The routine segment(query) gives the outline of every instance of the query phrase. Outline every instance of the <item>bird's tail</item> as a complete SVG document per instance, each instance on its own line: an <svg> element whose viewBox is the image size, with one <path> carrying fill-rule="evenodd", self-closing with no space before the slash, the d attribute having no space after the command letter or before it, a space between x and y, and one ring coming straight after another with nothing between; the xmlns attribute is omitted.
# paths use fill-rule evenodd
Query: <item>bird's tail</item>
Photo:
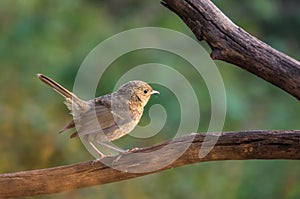
<svg viewBox="0 0 300 199"><path fill-rule="evenodd" d="M50 78L42 74L37 74L38 78L43 82L50 86L51 87L57 92L66 98L67 103L72 102L74 103L81 108L84 108L86 106L86 102L77 97L77 96L59 84ZM69 109L69 104L67 104L67 105Z"/></svg>

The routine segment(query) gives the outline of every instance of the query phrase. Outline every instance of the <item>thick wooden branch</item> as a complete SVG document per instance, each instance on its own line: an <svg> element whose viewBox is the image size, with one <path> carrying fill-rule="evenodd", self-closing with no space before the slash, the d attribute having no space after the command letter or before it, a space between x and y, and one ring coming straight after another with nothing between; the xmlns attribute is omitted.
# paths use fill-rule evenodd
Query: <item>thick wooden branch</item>
<svg viewBox="0 0 300 199"><path fill-rule="evenodd" d="M133 153L129 153L122 156L119 160L114 162L117 157L109 157L104 159L105 164L98 162L94 164L88 162L54 168L28 171L5 174L0 175L0 198L22 196L32 196L40 194L46 194L63 192L78 188L109 183L129 179L172 168L204 161L231 160L268 159L300 159L300 131L246 131L244 132L232 132L219 134L215 133L208 134L210 139L204 141L205 134L193 134L177 138L170 142L167 142L146 148L140 149ZM211 147L214 139L219 138L216 144L205 158L199 158L199 150L202 145L203 147L201 151L205 151ZM160 168L161 164L167 162L178 155L188 144L191 145L184 151L183 155L171 162L167 166ZM155 172L152 168L158 168ZM106 165L113 165L113 168Z"/></svg>
<svg viewBox="0 0 300 199"><path fill-rule="evenodd" d="M205 40L210 46L212 50L211 57L214 59L222 60L236 65L256 75L288 92L299 100L300 98L300 63L286 55L274 49L251 35L236 25L230 20L209 0L164 0L163 4L178 15L190 28L199 40Z"/></svg>

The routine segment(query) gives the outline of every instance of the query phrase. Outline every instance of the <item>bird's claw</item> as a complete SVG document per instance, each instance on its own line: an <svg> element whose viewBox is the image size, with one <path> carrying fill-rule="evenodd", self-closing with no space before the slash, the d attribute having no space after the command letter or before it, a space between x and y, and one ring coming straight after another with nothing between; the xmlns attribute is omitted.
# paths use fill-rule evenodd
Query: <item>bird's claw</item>
<svg viewBox="0 0 300 199"><path fill-rule="evenodd" d="M125 153L119 153L119 155L117 156L115 160L113 160L112 165L113 167L117 162L118 164L118 162L123 155Z"/></svg>
<svg viewBox="0 0 300 199"><path fill-rule="evenodd" d="M92 161L91 162L91 163L89 164L94 165L99 162L100 162L102 158L98 158Z"/></svg>

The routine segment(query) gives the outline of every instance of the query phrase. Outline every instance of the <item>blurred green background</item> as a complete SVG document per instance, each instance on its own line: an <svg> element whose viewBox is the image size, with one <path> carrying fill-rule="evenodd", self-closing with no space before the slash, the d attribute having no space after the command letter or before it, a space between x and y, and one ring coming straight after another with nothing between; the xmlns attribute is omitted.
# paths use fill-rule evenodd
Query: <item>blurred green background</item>
<svg viewBox="0 0 300 199"><path fill-rule="evenodd" d="M98 43L115 34L128 29L149 26L164 27L180 31L194 38L193 34L177 16L160 5L160 1L120 0L68 0L64 1L54 0L0 0L0 129L1 133L0 146L0 172L2 173L51 167L85 161L93 159L78 139L69 140L67 135L59 135L55 133L71 118L60 96L37 80L35 73L44 73L71 89L78 69L86 56ZM221 198L225 199L240 198L282 198L293 199L300 198L300 161L275 161L237 161L215 162L196 164L126 181L77 190L71 192L46 196L40 196L36 198L160 198ZM298 101L281 90L258 78L232 65L216 61L225 83L227 98L227 114L224 131L231 131L251 129L299 129L300 106ZM247 31L279 50L300 61L300 2L296 0L251 0L214 0L213 2L232 20ZM170 65L181 63L176 57L155 51L128 55L116 62L111 72L102 81L103 88L96 94L103 94L111 91L118 76L126 70L121 65L134 66L138 63L146 63L153 60ZM183 70L196 88L201 107L201 120L198 131L206 131L210 116L210 101L206 89L198 85L193 71ZM171 110L177 110L178 102L162 97L149 102L169 105ZM168 136L161 136L147 144L168 140ZM141 122L145 124L150 121L146 113ZM169 134L172 130L167 125L163 133ZM171 122L176 123L176 116ZM205 43L200 43L207 47Z"/></svg>

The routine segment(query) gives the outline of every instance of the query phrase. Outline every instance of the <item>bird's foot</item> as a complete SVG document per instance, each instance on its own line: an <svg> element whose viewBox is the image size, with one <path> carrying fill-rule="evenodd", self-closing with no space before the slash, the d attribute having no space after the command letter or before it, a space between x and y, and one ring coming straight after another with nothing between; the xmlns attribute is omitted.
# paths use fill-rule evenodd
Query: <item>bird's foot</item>
<svg viewBox="0 0 300 199"><path fill-rule="evenodd" d="M101 156L99 153L99 157L96 159L90 162L92 163L89 164L93 165L99 162L101 162L101 160L105 157L107 156L105 156L101 154Z"/></svg>
<svg viewBox="0 0 300 199"><path fill-rule="evenodd" d="M94 165L102 160L99 158L98 158L96 159L90 162L92 163L89 164Z"/></svg>
<svg viewBox="0 0 300 199"><path fill-rule="evenodd" d="M121 158L123 156L124 152L120 152L114 161L112 162L112 166L113 166L118 163L118 162Z"/></svg>
<svg viewBox="0 0 300 199"><path fill-rule="evenodd" d="M140 148L134 147L129 149L128 149L124 151L120 152L119 153L115 160L112 162L112 165L115 165L117 162L118 164L118 162L124 154L133 152L139 149Z"/></svg>

